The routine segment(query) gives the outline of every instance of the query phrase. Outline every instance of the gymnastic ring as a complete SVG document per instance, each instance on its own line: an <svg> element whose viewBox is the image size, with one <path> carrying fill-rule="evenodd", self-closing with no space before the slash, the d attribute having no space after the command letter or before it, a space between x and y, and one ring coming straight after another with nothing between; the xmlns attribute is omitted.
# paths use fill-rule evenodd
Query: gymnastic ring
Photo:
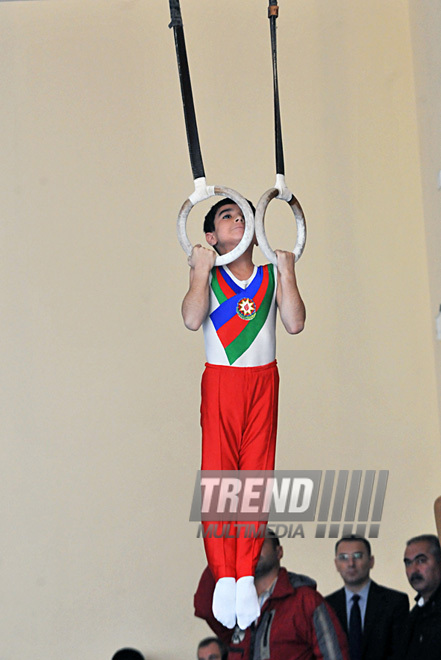
<svg viewBox="0 0 441 660"><path fill-rule="evenodd" d="M437 497L434 503L434 507L435 521L439 540L440 538L441 540L441 496L440 496L438 497Z"/></svg>
<svg viewBox="0 0 441 660"><path fill-rule="evenodd" d="M254 214L249 204L246 199L234 190L221 186L214 186L214 193L207 194L205 198L218 195L230 198L238 205L244 215L245 225L244 235L238 245L229 252L222 255L217 255L215 265L218 266L225 265L235 260L243 254L249 246L254 236ZM202 199L192 202L189 197L184 203L180 209L177 221L177 231L179 243L188 257L192 254L193 247L188 238L186 227L187 219L191 209Z"/></svg>
<svg viewBox="0 0 441 660"><path fill-rule="evenodd" d="M260 199L256 208L255 225L256 238L260 248L268 260L272 263L277 266L277 256L270 246L266 237L264 226L264 219L269 202L280 194L278 188L272 188L265 192ZM298 200L293 195L288 203L292 210L295 217L297 228L297 240L293 252L296 262L301 257L306 243L306 223L304 213Z"/></svg>

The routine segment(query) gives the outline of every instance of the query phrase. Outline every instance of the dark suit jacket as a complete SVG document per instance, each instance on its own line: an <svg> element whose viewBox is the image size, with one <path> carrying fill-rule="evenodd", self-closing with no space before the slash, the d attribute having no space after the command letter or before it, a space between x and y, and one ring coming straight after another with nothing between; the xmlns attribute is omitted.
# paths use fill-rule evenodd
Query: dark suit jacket
<svg viewBox="0 0 441 660"><path fill-rule="evenodd" d="M383 587L371 581L368 597L364 623L362 647L362 660L389 660L393 658L398 659L397 652L406 624L409 608L409 600L407 594ZM327 596L326 600L334 609L346 634L348 630L345 590L343 588Z"/></svg>

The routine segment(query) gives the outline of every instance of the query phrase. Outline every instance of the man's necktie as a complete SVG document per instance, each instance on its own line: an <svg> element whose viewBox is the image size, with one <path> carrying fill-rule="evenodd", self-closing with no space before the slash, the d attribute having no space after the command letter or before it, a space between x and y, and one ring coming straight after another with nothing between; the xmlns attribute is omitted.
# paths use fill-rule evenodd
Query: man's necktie
<svg viewBox="0 0 441 660"><path fill-rule="evenodd" d="M349 628L349 642L350 656L351 660L361 660L362 634L362 624L360 607L358 602L361 597L355 593L352 597L352 605L350 613Z"/></svg>

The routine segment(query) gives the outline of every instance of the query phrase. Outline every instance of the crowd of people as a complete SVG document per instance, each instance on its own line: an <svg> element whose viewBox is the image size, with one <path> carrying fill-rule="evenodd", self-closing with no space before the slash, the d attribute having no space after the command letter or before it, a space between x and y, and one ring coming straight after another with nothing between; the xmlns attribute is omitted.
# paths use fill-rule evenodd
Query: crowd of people
<svg viewBox="0 0 441 660"><path fill-rule="evenodd" d="M409 600L407 594L377 584L370 576L375 561L368 539L353 535L341 538L335 545L335 566L343 581L342 588L324 598L318 591L314 580L306 576L288 571L280 565L283 549L277 536L268 528L255 575L255 586L260 606L260 615L245 631L237 627L230 629L222 625L212 613L212 597L215 581L208 566L202 575L194 599L195 615L205 620L216 636L204 638L197 647L197 660L303 660L317 658L341 660L441 660L441 550L438 536L425 534L411 538L407 543L404 552L404 567L408 581L417 594L414 607L409 610Z"/></svg>
<svg viewBox="0 0 441 660"><path fill-rule="evenodd" d="M208 566L202 574L194 597L195 615L205 620L214 634L201 640L197 646L196 656L198 660L441 660L441 549L438 537L432 534L425 534L408 539L404 551L404 568L409 583L416 593L414 606L410 608L407 594L376 583L370 576L375 560L369 539L351 534L336 541L334 563L344 585L340 589L324 597L319 593L315 580L299 573L290 572L282 566L283 549L279 539L268 527L255 573L254 583L260 607L260 615L244 630L237 625L233 628L224 627L213 614L211 603L216 580ZM144 656L137 649L125 648L115 653L112 660L144 660Z"/></svg>

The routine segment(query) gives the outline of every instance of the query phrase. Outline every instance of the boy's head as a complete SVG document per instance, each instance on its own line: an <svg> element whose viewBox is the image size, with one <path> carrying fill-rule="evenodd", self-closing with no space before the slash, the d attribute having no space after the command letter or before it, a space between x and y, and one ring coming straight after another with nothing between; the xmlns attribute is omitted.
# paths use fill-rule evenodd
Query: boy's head
<svg viewBox="0 0 441 660"><path fill-rule="evenodd" d="M227 207L240 208L236 202L229 198L223 198L213 205L206 215L204 221L203 228L207 241L219 254L219 251L211 237L216 231L216 220L222 213L222 208ZM247 201L255 215L255 206L248 200ZM207 235L210 235L210 241Z"/></svg>

